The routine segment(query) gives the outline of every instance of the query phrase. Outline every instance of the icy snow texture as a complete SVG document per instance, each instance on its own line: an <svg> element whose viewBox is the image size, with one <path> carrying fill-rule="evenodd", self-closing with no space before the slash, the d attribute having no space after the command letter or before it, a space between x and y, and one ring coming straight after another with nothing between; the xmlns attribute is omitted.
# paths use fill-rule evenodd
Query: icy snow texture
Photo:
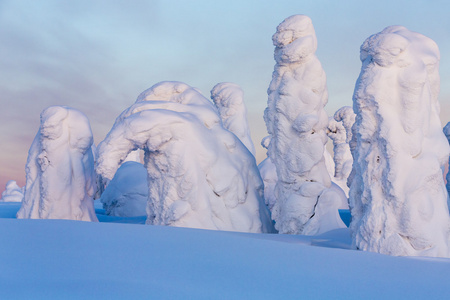
<svg viewBox="0 0 450 300"><path fill-rule="evenodd" d="M93 204L93 197L96 192L96 175L94 171L94 160L92 148L93 138L89 122L84 114L72 108L61 106L51 106L43 111L40 117L41 121L39 130L30 148L26 166L26 182L24 199L21 208L17 214L17 218L46 219L67 219L89 221L97 221Z"/></svg>
<svg viewBox="0 0 450 300"><path fill-rule="evenodd" d="M449 253L449 216L447 204L447 194L442 176L441 168L449 157L449 145L442 132L439 116L439 104L437 100L439 89L439 51L437 45L431 39L400 26L391 26L368 38L361 47L362 69L356 85L353 98L356 117L354 128L353 140L357 147L352 152L354 160L353 169L354 176L350 189L350 203L352 218L353 245L359 249L392 255L425 256L447 257Z"/></svg>
<svg viewBox="0 0 450 300"><path fill-rule="evenodd" d="M211 92L211 98L217 108L224 128L235 134L253 155L255 155L255 148L253 144L247 119L247 110L244 101L244 93L240 86L234 83L222 82L215 85Z"/></svg>
<svg viewBox="0 0 450 300"><path fill-rule="evenodd" d="M275 196L276 200L272 212L272 216L280 233L303 234L317 234L321 232L320 224L322 216L337 215L337 208L342 201L339 195L327 190L332 184L324 160L324 146L327 142L326 127L328 123L328 118L323 108L327 102L326 76L318 59L315 55L317 44L315 32L310 18L303 15L295 15L286 19L277 27L277 31L272 37L275 48L274 56L276 61L271 83L268 90L268 106L265 111L264 117L268 131L271 137L268 149L268 155L276 167L278 179L275 189ZM333 220L336 228L345 226L339 218ZM327 205L320 205L320 199L322 195L326 198Z"/></svg>
<svg viewBox="0 0 450 300"><path fill-rule="evenodd" d="M333 142L333 150L334 154L333 159L335 164L335 168L333 181L341 187L347 195L349 190L347 184L347 180L352 169L353 158L352 157L349 144L352 135L351 128L355 120L355 115L351 107L346 106L341 108L334 114L334 118L329 120L327 134Z"/></svg>
<svg viewBox="0 0 450 300"><path fill-rule="evenodd" d="M0 202L21 202L23 199L24 194L23 193L24 188L20 188L14 180L11 180L7 182L5 189L2 193L2 198L1 196Z"/></svg>
<svg viewBox="0 0 450 300"><path fill-rule="evenodd" d="M446 188L449 195L450 195L450 157L449 158L449 162L447 170L446 179ZM450 123L449 121L443 129L443 131L450 145ZM448 198L448 204L450 207L450 198Z"/></svg>
<svg viewBox="0 0 450 300"><path fill-rule="evenodd" d="M106 214L112 216L124 217L145 216L148 196L148 191L147 172L143 165L135 161L125 161L119 168L101 196L100 200L103 204L103 208L106 210Z"/></svg>
<svg viewBox="0 0 450 300"><path fill-rule="evenodd" d="M120 164L130 152L139 148L145 151L145 165L148 174L149 194L147 209L147 224L252 232L273 232L271 220L263 199L263 185L253 156L235 135L224 129L215 106L197 90L181 82L160 82L142 93L134 104L120 115L105 139L98 147L97 173L110 180Z"/></svg>

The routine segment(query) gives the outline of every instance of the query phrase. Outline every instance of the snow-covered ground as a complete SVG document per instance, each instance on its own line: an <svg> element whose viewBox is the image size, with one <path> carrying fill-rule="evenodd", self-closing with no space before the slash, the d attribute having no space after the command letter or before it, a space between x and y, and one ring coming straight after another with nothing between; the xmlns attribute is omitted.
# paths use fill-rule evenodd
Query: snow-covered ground
<svg viewBox="0 0 450 300"><path fill-rule="evenodd" d="M20 203L5 202L0 204L0 299L447 299L450 292L450 259L395 257L348 249L351 239L347 229L340 229L315 237L297 235L257 234L240 233L145 225L145 217L122 218L105 216L100 203L96 203L96 211L100 223L62 220L46 220L14 219Z"/></svg>

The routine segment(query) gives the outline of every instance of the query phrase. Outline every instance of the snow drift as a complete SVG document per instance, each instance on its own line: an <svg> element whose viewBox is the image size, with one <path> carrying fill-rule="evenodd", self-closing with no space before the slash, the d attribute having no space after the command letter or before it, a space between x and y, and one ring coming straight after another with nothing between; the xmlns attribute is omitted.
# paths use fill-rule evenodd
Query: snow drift
<svg viewBox="0 0 450 300"><path fill-rule="evenodd" d="M317 41L314 29L310 18L303 15L295 15L286 19L277 27L277 31L272 37L275 48L274 56L276 61L272 78L268 91L268 106L265 111L264 117L268 131L271 137L268 149L268 155L276 167L278 179L274 190L276 199L272 212L272 216L280 233L307 234L317 234L324 231L345 226L340 219L337 208L343 200L332 190L327 190L331 185L331 180L326 167L324 157L324 146L327 141L326 128L329 121L324 109L328 97L326 85L326 76L318 59L315 54L317 47ZM320 204L321 198L328 203L325 205ZM325 214L331 218L324 218Z"/></svg>
<svg viewBox="0 0 450 300"><path fill-rule="evenodd" d="M139 148L145 151L145 165L148 174L149 192L147 208L147 224L164 225L235 231L256 232L273 232L269 213L263 201L263 185L253 156L236 136L223 128L216 107L197 90L181 82L161 82L140 94L135 104L118 116L112 129L98 147L97 172L109 180L113 177L118 167L130 152Z"/></svg>
<svg viewBox="0 0 450 300"><path fill-rule="evenodd" d="M247 119L247 110L244 101L244 92L237 84L225 82L216 84L211 91L211 97L218 110L222 123L224 128L235 134L253 155L255 155L255 148L253 144Z"/></svg>
<svg viewBox="0 0 450 300"><path fill-rule="evenodd" d="M0 202L21 202L23 199L24 194L23 193L24 188L20 188L14 180L9 180L6 185L5 189L2 193L1 197Z"/></svg>
<svg viewBox="0 0 450 300"><path fill-rule="evenodd" d="M17 218L46 219L67 219L89 221L97 221L93 204L93 197L96 192L96 176L94 170L94 161L92 149L93 139L89 121L84 114L70 107L58 106L51 106L43 111L40 117L41 121L39 130L30 148L26 166L26 183L23 203L17 214Z"/></svg>
<svg viewBox="0 0 450 300"><path fill-rule="evenodd" d="M447 195L441 169L449 156L449 145L442 131L439 116L439 104L437 100L439 89L439 76L438 71L440 54L437 46L431 39L400 26L391 26L368 38L361 47L362 69L356 85L353 98L356 117L354 128L353 141L356 146L353 151L353 178L350 189L350 203L352 218L351 229L353 233L353 243L356 248L390 255L427 256L447 257L449 253L449 216L447 204Z"/></svg>

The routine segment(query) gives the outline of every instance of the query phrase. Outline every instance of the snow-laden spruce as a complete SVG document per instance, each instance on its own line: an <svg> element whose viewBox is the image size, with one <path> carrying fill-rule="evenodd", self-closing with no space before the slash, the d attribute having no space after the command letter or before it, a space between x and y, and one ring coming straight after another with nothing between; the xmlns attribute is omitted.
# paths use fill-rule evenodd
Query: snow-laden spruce
<svg viewBox="0 0 450 300"><path fill-rule="evenodd" d="M259 171L264 183L264 196L265 202L271 213L276 201L275 192L275 188L277 181L278 183L278 178L275 166L268 155L258 166ZM270 142L270 135L264 138L261 142L261 146L267 150Z"/></svg>
<svg viewBox="0 0 450 300"><path fill-rule="evenodd" d="M350 189L350 203L352 218L351 228L353 235L353 245L358 249L393 255L449 257L449 214L447 204L447 194L441 169L448 159L449 145L442 131L439 116L438 96L440 83L438 71L440 55L436 43L429 38L400 26L391 26L368 38L361 46L362 69L356 85L353 98L356 117L353 136L353 140L356 145L353 151L353 178Z"/></svg>
<svg viewBox="0 0 450 300"><path fill-rule="evenodd" d="M89 221L97 221L93 204L93 197L96 192L96 176L94 170L94 160L92 148L93 138L89 122L86 116L79 111L69 107L61 106L51 106L41 113L39 130L30 148L26 166L26 183L23 203L17 214L17 218L46 219L67 219Z"/></svg>
<svg viewBox="0 0 450 300"><path fill-rule="evenodd" d="M24 194L23 191L25 189L18 186L16 181L12 180L9 180L6 185L5 189L2 193L1 197L0 202L21 202L23 199Z"/></svg>
<svg viewBox="0 0 450 300"><path fill-rule="evenodd" d="M148 191L147 172L143 165L135 161L130 160L124 162L118 169L102 194L100 198L107 215L113 216L124 217L145 216L148 196ZM130 153L134 155L139 151L134 151ZM129 155L127 159L133 159Z"/></svg>
<svg viewBox="0 0 450 300"><path fill-rule="evenodd" d="M244 93L238 84L226 82L216 84L211 91L211 97L218 110L224 128L235 134L253 155L255 155L255 148L251 138L251 136L247 118L247 110L244 101Z"/></svg>
<svg viewBox="0 0 450 300"><path fill-rule="evenodd" d="M349 143L352 137L351 128L355 120L355 115L351 107L346 106L339 109L330 120L328 126L327 134L333 142L333 150L334 154L333 158L335 166L333 181L343 189L346 194L348 194L349 189L347 185L347 180L352 169L353 160L350 149Z"/></svg>
<svg viewBox="0 0 450 300"><path fill-rule="evenodd" d="M317 234L321 232L345 226L340 219L338 213L338 207L343 200L340 193L335 193L334 189L328 190L331 186L331 180L326 167L324 157L324 146L327 141L326 128L329 120L324 110L327 99L326 76L320 62L315 54L317 47L317 41L314 29L310 18L303 15L295 15L286 19L277 27L277 31L272 38L275 49L274 55L276 62L271 82L268 91L268 106L265 111L264 117L268 131L271 137L268 149L268 155L276 167L278 179L275 189L276 200L272 212L272 216L280 233L305 234Z"/></svg>
<svg viewBox="0 0 450 300"><path fill-rule="evenodd" d="M134 104L120 115L105 139L98 146L97 172L107 179L112 179L118 167L131 151L142 148L145 153L145 165L148 176L149 192L147 206L147 224L249 232L273 232L271 220L263 199L263 185L253 156L236 136L222 127L217 108L196 89L180 82L160 82L142 93Z"/></svg>

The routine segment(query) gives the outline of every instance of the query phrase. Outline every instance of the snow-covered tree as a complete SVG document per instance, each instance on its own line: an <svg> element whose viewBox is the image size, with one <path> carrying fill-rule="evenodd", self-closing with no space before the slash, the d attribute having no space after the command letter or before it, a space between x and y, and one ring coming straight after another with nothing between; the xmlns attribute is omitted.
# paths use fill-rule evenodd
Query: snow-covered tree
<svg viewBox="0 0 450 300"><path fill-rule="evenodd" d="M16 182L17 181L11 180L9 180L6 185L5 189L2 193L1 197L0 202L21 202L23 199L24 194L23 193L24 188L19 187Z"/></svg>
<svg viewBox="0 0 450 300"><path fill-rule="evenodd" d="M147 206L147 224L161 225L250 232L273 232L271 220L263 199L263 185L253 156L236 136L223 128L217 110L214 105L197 90L181 82L160 82L142 93L134 104L120 115L105 139L98 146L97 172L109 180L114 176L118 167L130 152L139 148L144 150L144 160L148 175L149 191Z"/></svg>
<svg viewBox="0 0 450 300"><path fill-rule="evenodd" d="M317 41L314 29L310 18L303 15L295 15L286 19L277 27L277 31L272 37L275 48L274 56L276 63L268 92L268 106L265 111L264 117L268 131L271 137L268 149L268 155L276 167L278 179L275 189L276 200L272 212L272 216L280 233L305 234L314 234L344 226L339 217L337 208L342 201L339 195L327 190L332 185L324 160L324 147L327 141L326 131L328 120L324 107L327 102L328 95L326 85L326 76L318 59L315 54L317 47ZM322 219L326 215L333 215L332 221ZM320 204L322 198L328 205Z"/></svg>
<svg viewBox="0 0 450 300"><path fill-rule="evenodd" d="M355 145L353 149L353 178L350 189L350 205L352 217L351 227L354 248L391 255L426 256L448 257L449 253L449 229L450 223L447 202L447 195L441 169L449 156L449 145L442 131L439 116L438 96L440 83L438 71L440 55L436 43L429 38L400 26L391 26L368 38L361 46L362 69L356 84L353 98L356 117L352 141Z"/></svg>
<svg viewBox="0 0 450 300"><path fill-rule="evenodd" d="M255 148L251 138L251 136L247 118L247 110L244 101L244 93L238 84L226 82L216 84L211 91L211 98L216 106L223 124L223 127L236 135L252 154L255 155Z"/></svg>
<svg viewBox="0 0 450 300"><path fill-rule="evenodd" d="M276 201L275 192L275 187L278 180L277 172L276 171L276 167L273 163L269 156L265 158L258 166L259 171L264 183L264 196L265 202L271 213ZM270 135L262 139L261 146L266 149L267 149L269 145L270 141Z"/></svg>
<svg viewBox="0 0 450 300"><path fill-rule="evenodd" d="M89 122L86 116L77 110L63 106L51 106L43 111L40 116L41 120L38 132L30 148L26 166L26 183L23 203L17 214L17 218L46 219L68 219L88 221L97 221L93 204L93 197L96 191L96 178L94 170L94 161L92 148L93 138Z"/></svg>
<svg viewBox="0 0 450 300"><path fill-rule="evenodd" d="M148 196L148 191L147 172L143 165L135 161L126 161L120 166L102 194L100 200L103 204L106 214L111 216L126 217L145 216Z"/></svg>
<svg viewBox="0 0 450 300"><path fill-rule="evenodd" d="M334 154L333 158L335 166L333 181L337 184L348 194L347 180L352 169L353 160L350 149L349 143L351 139L351 128L355 120L355 115L351 107L345 106L336 111L333 118L329 121L327 133L330 138L333 142L333 150Z"/></svg>

